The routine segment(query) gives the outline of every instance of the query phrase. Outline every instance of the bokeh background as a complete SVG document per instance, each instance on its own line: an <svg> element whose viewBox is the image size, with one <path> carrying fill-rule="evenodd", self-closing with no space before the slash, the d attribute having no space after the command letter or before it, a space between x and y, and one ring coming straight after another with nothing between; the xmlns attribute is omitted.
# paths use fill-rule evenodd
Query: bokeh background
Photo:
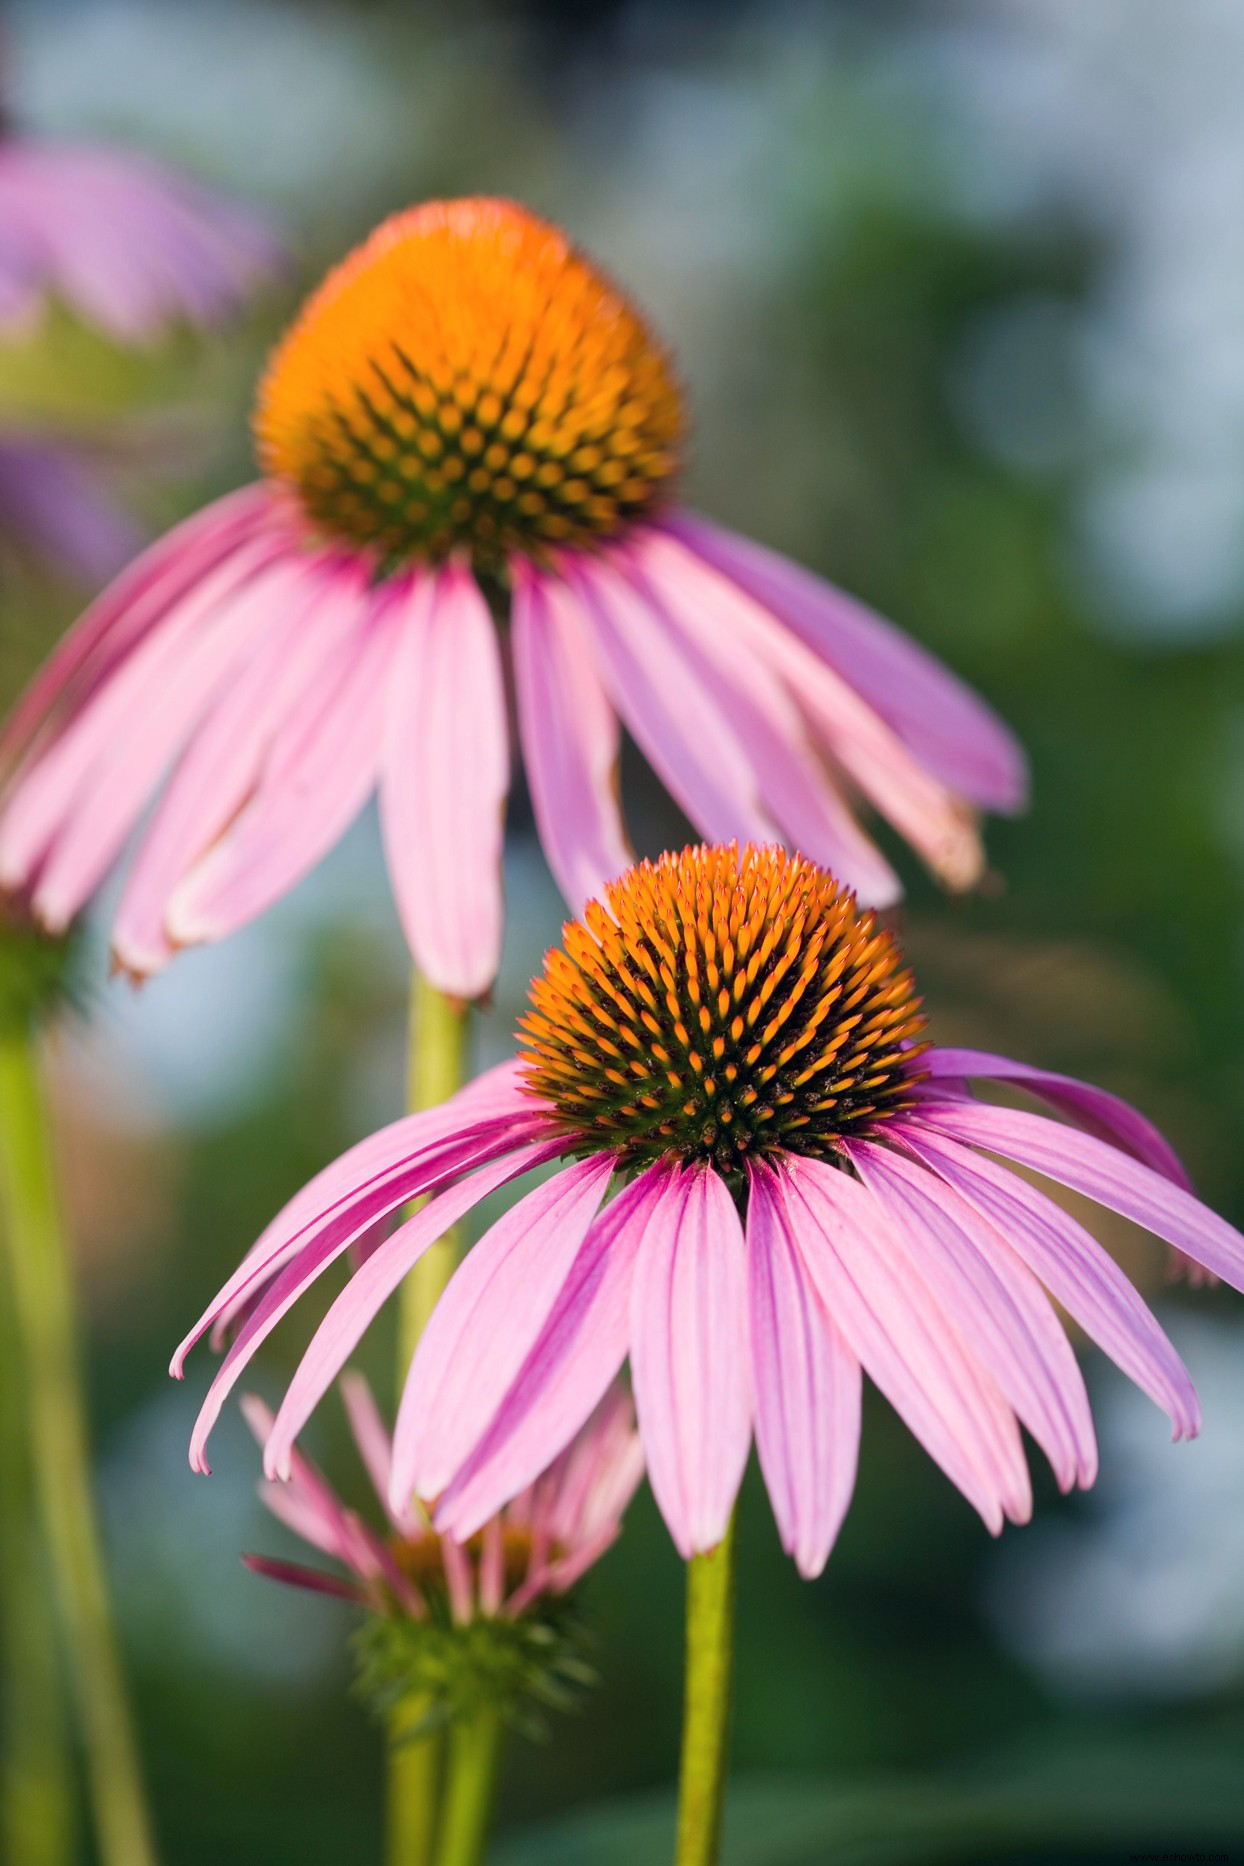
<svg viewBox="0 0 1244 1866"><path fill-rule="evenodd" d="M945 901L899 856L911 892L903 921L939 1034L1093 1077L1137 1101L1181 1147L1205 1197L1244 1222L1244 18L1234 0L913 0L343 5L292 0L28 0L3 18L4 112L28 131L113 137L167 156L266 205L288 228L295 274L229 336L122 356L60 316L0 359L0 425L84 437L148 532L250 475L246 402L263 353L304 286L386 212L431 194L504 191L563 222L633 290L677 352L696 415L689 495L708 512L814 565L898 620L992 698L1032 749L1035 810L990 834L996 882L977 900ZM1105 1473L1090 1497L1063 1503L1043 1476L1036 1525L993 1541L879 1401L867 1409L859 1493L826 1575L809 1586L783 1558L753 1470L743 1504L735 1758L738 1862L1123 1859L1127 1848L1244 1844L1244 1310L1224 1293L1166 1290L1160 1252L1119 1221L1108 1238L1160 1306L1206 1402L1203 1440L1172 1448L1163 1419L1098 1356L1090 1367ZM184 1389L166 1379L168 1352L274 1208L326 1158L400 1109L406 967L370 817L290 900L222 949L190 955L139 994L102 980L52 1056L61 1151L80 1262L98 1461L110 1552L166 1857L179 1866L325 1866L379 1857L379 1736L349 1692L348 1610L290 1595L241 1569L240 1551L287 1549L254 1497L257 1454L236 1420L219 1432L211 1480L192 1478L184 1451L211 1357L195 1355ZM585 1714L509 1754L497 1859L534 1863L656 1859L679 1718L681 1569L646 1494L587 1589L603 1682ZM561 914L519 790L512 803L505 975L477 1031L480 1063L507 1053L527 977L557 933ZM83 592L7 552L0 567L0 673L6 701L80 605ZM630 820L644 853L679 841L684 827L628 754ZM277 1394L316 1319L308 1309L260 1357L254 1384ZM357 1491L338 1410L327 1404L309 1443ZM363 1360L383 1387L393 1343L378 1327ZM616 1797L612 1831L561 1822Z"/></svg>

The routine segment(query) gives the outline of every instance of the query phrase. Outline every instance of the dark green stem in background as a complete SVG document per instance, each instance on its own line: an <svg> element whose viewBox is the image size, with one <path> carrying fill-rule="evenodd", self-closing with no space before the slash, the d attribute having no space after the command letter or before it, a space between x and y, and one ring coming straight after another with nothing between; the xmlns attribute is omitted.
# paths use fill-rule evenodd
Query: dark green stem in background
<svg viewBox="0 0 1244 1866"><path fill-rule="evenodd" d="M735 1527L733 1517L723 1540L711 1553L693 1556L687 1568L686 1663L677 1840L674 1866L718 1866L726 1778L733 1667Z"/></svg>
<svg viewBox="0 0 1244 1866"><path fill-rule="evenodd" d="M98 1847L103 1866L153 1866L155 1854L118 1648L115 1637L92 1493L85 1406L82 1392L72 1274L59 1213L34 1037L18 1027L0 1030L0 1197L27 1418L34 1492L65 1637L67 1660L84 1739Z"/></svg>

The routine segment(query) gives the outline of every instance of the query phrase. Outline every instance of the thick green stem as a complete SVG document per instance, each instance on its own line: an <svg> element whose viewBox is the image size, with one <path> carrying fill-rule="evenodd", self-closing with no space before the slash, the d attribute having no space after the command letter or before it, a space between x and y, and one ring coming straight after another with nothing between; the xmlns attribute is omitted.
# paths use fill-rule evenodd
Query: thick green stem
<svg viewBox="0 0 1244 1866"><path fill-rule="evenodd" d="M411 1739L400 1734L419 1720L422 1705L405 1702L394 1714L388 1763L388 1811L387 1866L430 1866L434 1856L444 1744L439 1735ZM463 1083L467 1009L441 994L416 972L411 981L406 1105L412 1113L436 1106L448 1099ZM419 1339L457 1261L458 1239L452 1231L427 1251L405 1281L399 1298L397 1379L399 1391Z"/></svg>
<svg viewBox="0 0 1244 1866"><path fill-rule="evenodd" d="M75 1854L75 1783L47 1566L38 1529L17 1332L6 1262L0 1257L0 1662L3 1678L0 1707L0 1857L11 1866L68 1866Z"/></svg>
<svg viewBox="0 0 1244 1866"><path fill-rule="evenodd" d="M463 1084L467 1017L466 1007L442 994L416 972L411 980L407 1108L414 1113L433 1108L448 1100ZM458 1259L458 1237L455 1229L427 1250L407 1277L400 1294L398 1361L399 1387L419 1339Z"/></svg>
<svg viewBox="0 0 1244 1866"><path fill-rule="evenodd" d="M28 1413L35 1492L66 1641L68 1665L82 1727L100 1857L105 1866L153 1866L155 1854L118 1648L114 1633L92 1495L85 1407L81 1385L72 1279L56 1197L52 1159L33 1039L11 1029L0 1034L0 1191Z"/></svg>
<svg viewBox="0 0 1244 1866"><path fill-rule="evenodd" d="M678 1824L675 1866L718 1866L726 1778L733 1663L734 1572L734 1519L721 1543L708 1554L693 1556L687 1568L686 1662Z"/></svg>
<svg viewBox="0 0 1244 1866"><path fill-rule="evenodd" d="M492 1820L503 1732L501 1716L490 1706L454 1723L449 1732L447 1773L440 1839L435 1866L478 1866L483 1858Z"/></svg>

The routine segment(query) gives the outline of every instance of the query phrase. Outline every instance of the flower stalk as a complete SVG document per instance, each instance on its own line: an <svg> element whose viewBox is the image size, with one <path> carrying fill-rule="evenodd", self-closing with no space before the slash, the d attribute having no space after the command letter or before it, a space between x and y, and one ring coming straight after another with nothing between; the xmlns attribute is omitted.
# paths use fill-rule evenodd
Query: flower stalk
<svg viewBox="0 0 1244 1866"><path fill-rule="evenodd" d="M456 1720L449 1733L446 1786L436 1866L478 1866L483 1859L494 1808L503 1729L500 1711L492 1706L481 1706L472 1717Z"/></svg>
<svg viewBox="0 0 1244 1866"><path fill-rule="evenodd" d="M692 1556L687 1571L686 1662L678 1821L675 1866L717 1866L726 1780L734 1649L735 1519L732 1515L724 1540L709 1553Z"/></svg>
<svg viewBox="0 0 1244 1866"><path fill-rule="evenodd" d="M37 1520L17 1334L7 1263L0 1259L0 1539L0 1649L4 1654L4 1685L0 1707L0 1857L14 1866L69 1866L75 1855L75 1784L53 1613Z"/></svg>
<svg viewBox="0 0 1244 1866"><path fill-rule="evenodd" d="M56 1196L52 1157L32 1032L15 1022L0 1028L0 1201L27 1400L34 1487L53 1581L66 1636L68 1664L82 1728L99 1850L104 1866L154 1866L155 1852L121 1663L113 1625L91 1486L86 1419L81 1384L71 1270Z"/></svg>
<svg viewBox="0 0 1244 1866"><path fill-rule="evenodd" d="M405 1733L420 1722L424 1706L408 1700L399 1706L391 1721L388 1769L388 1866L431 1866L436 1843L441 1781L446 1765L444 1738L439 1732L413 1737ZM448 1100L463 1083L467 1008L439 991L417 970L413 971L410 991L407 1102L409 1112L420 1112ZM404 1282L399 1298L397 1383L399 1391L421 1335L458 1259L458 1235L451 1230L424 1254Z"/></svg>

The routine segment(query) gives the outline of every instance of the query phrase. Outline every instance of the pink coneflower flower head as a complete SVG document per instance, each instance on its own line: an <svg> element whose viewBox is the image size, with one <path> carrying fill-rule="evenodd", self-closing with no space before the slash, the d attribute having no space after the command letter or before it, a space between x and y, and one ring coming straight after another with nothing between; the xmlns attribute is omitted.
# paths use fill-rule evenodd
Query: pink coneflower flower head
<svg viewBox="0 0 1244 1866"><path fill-rule="evenodd" d="M110 147L42 142L8 134L0 138L0 339L26 335L54 299L117 342L147 344L179 321L209 328L241 309L253 290L282 265L281 248L261 216L147 156Z"/></svg>
<svg viewBox="0 0 1244 1866"><path fill-rule="evenodd" d="M27 894L44 923L62 928L90 895L176 758L180 758L139 849L113 932L117 960L135 975L157 970L178 946L222 937L271 904L333 844L375 788L400 918L419 966L443 992L468 1000L490 987L502 935L500 861L511 764L508 677L538 830L555 877L576 911L629 863L616 786L620 720L703 834L796 842L875 903L894 899L899 881L854 815L860 799L879 811L952 886L970 886L982 869L976 810L1019 808L1026 780L1014 739L973 695L888 624L794 565L681 509L674 498L686 416L670 363L636 310L558 230L509 202L475 199L425 205L390 219L323 282L274 353L254 421L263 481L209 508L139 559L77 626L19 708L0 751L24 759L0 821L0 884Z"/></svg>
<svg viewBox="0 0 1244 1866"><path fill-rule="evenodd" d="M1201 1421L1192 1382L1152 1313L1085 1225L1011 1167L1029 1169L1137 1222L1237 1288L1244 1284L1244 1238L1194 1198L1172 1149L1138 1112L1105 1091L994 1055L929 1047L913 979L891 935L824 871L777 848L695 848L631 870L565 932L533 988L523 1059L482 1079L440 1111L398 1122L325 1169L270 1226L193 1332L244 1317L200 1417L191 1452L196 1465L223 1395L282 1313L377 1218L419 1192L436 1196L368 1256L328 1311L290 1385L265 1448L270 1475L287 1471L294 1438L373 1316L432 1240L496 1186L560 1154L566 1162L495 1224L458 1267L417 1348L397 1418L391 1498L426 1498L443 1532L469 1536L570 1441L628 1356L648 1471L657 1501L682 1554L711 1549L724 1533L753 1437L784 1544L807 1575L824 1565L854 1487L864 1372L992 1529L1027 1518L1032 1500L1019 1426L1045 1451L1062 1488L1092 1483L1097 1450L1083 1382L1051 1297L1171 1416L1177 1437L1195 1434ZM1024 1089L1063 1119L976 1100L969 1079Z"/></svg>
<svg viewBox="0 0 1244 1866"><path fill-rule="evenodd" d="M464 1544L434 1530L424 1509L411 1502L395 1510L390 1501L392 1443L365 1380L354 1374L342 1377L341 1390L358 1450L375 1488L386 1526L379 1530L343 1504L324 1475L301 1452L292 1452L287 1480L263 1480L259 1494L273 1514L312 1547L333 1559L340 1573L253 1555L243 1558L251 1569L283 1582L352 1601L376 1617L363 1642L364 1672L372 1693L396 1700L416 1695L436 1722L467 1708L473 1694L502 1699L511 1714L530 1714L534 1702L555 1703L584 1678L564 1598L620 1534L624 1512L642 1476L642 1457L630 1396L620 1385L611 1389L577 1437L542 1474ZM260 1444L268 1438L275 1420L263 1402L248 1394L242 1408Z"/></svg>

